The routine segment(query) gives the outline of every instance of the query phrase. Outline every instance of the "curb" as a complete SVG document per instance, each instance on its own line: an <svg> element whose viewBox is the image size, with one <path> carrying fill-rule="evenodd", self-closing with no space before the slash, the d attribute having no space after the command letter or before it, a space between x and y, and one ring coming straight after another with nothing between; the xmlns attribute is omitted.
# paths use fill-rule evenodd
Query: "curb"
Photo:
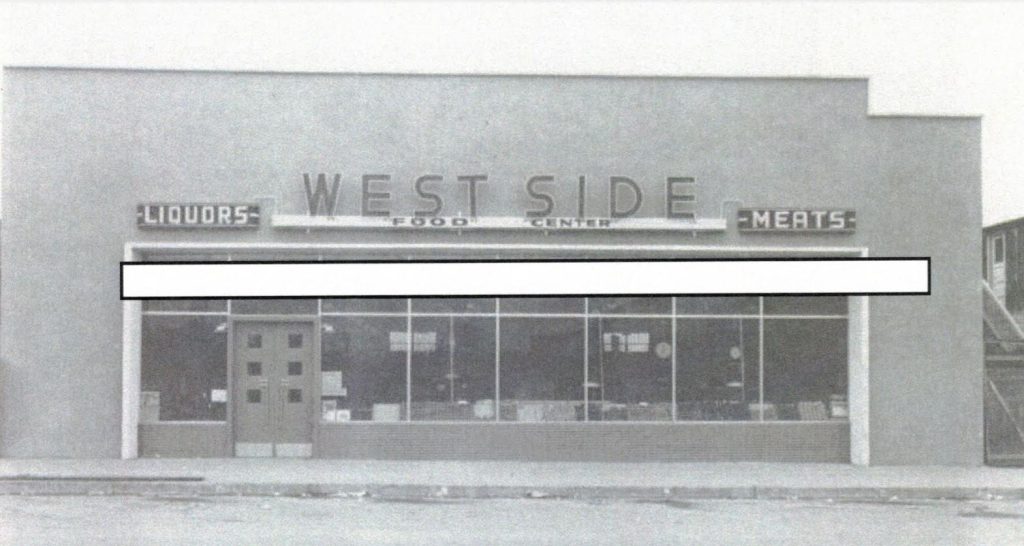
<svg viewBox="0 0 1024 546"><path fill-rule="evenodd" d="M689 487L561 486L557 487L428 485L424 484L341 484L307 483L211 483L207 482L51 480L15 480L0 480L0 495L46 496L51 495L78 496L131 496L220 497L235 496L396 500L441 500L530 499L656 501L693 500L837 500L866 501L930 500L1024 500L1024 488L916 487L797 487L775 486Z"/></svg>

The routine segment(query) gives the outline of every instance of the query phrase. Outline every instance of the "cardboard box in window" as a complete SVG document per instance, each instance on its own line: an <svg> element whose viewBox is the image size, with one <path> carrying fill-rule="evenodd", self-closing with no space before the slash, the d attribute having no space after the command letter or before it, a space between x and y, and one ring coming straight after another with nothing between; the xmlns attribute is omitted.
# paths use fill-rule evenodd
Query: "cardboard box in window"
<svg viewBox="0 0 1024 546"><path fill-rule="evenodd" d="M494 401L489 399L484 399L482 400L477 400L473 405L473 418L480 420L493 420L495 416Z"/></svg>
<svg viewBox="0 0 1024 546"><path fill-rule="evenodd" d="M849 408L847 400L842 395L834 395L830 398L831 418L833 419L844 420L849 418Z"/></svg>
<svg viewBox="0 0 1024 546"><path fill-rule="evenodd" d="M373 404L372 411L372 420L380 422L396 422L401 421L401 404Z"/></svg>
<svg viewBox="0 0 1024 546"><path fill-rule="evenodd" d="M803 421L821 421L828 420L828 412L824 402L818 401L802 401L798 403L797 408L800 420Z"/></svg>
<svg viewBox="0 0 1024 546"><path fill-rule="evenodd" d="M671 404L654 403L656 404L633 404L626 406L628 421L666 421L671 420Z"/></svg>
<svg viewBox="0 0 1024 546"><path fill-rule="evenodd" d="M576 421L578 417L576 408L577 404L569 401L521 400L515 402L515 420L522 422L543 422ZM504 420L505 411L501 414ZM503 403L503 411L505 408Z"/></svg>
<svg viewBox="0 0 1024 546"><path fill-rule="evenodd" d="M763 407L763 417L765 421L773 421L779 419L779 414L776 405L772 403L759 404L757 403L751 403L749 406L749 412L752 420L758 420L760 416L762 405Z"/></svg>
<svg viewBox="0 0 1024 546"><path fill-rule="evenodd" d="M141 406L139 419L141 423L152 423L159 422L160 418L160 392L156 391L142 391L140 401Z"/></svg>
<svg viewBox="0 0 1024 546"><path fill-rule="evenodd" d="M473 407L467 403L435 402L428 401L424 402L414 402L412 406L412 419L418 421L466 421L472 419Z"/></svg>
<svg viewBox="0 0 1024 546"><path fill-rule="evenodd" d="M516 420L523 422L540 422L544 420L544 402L533 402L521 401L516 404Z"/></svg>

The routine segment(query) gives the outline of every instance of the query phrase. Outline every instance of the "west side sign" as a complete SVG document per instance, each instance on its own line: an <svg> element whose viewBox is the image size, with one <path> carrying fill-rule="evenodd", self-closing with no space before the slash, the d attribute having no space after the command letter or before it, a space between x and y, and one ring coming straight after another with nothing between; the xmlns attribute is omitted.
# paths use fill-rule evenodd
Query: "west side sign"
<svg viewBox="0 0 1024 546"><path fill-rule="evenodd" d="M549 175L533 175L524 180L523 193L534 205L517 216L477 216L479 188L489 183L488 174L459 175L447 178L440 175L423 175L412 179L412 189L423 206L403 214L395 214L392 208L394 183L390 174L367 174L357 177L358 185L355 189L360 207L360 215L335 215L342 192L342 175L308 174L302 175L307 207L307 214L274 215L274 227L304 229L351 229L468 230L651 231L725 231L725 219L702 219L696 217L695 178L685 176L664 177L664 190L656 197L663 202L664 217L635 217L649 195L634 179L624 176L610 176L597 182L586 176L575 177L567 183ZM601 183L608 191L608 210L597 215L589 210L587 186ZM568 186L575 189L572 204L577 216L554 216L558 201L555 188ZM464 192L469 211L467 216L446 216L446 199L453 191Z"/></svg>

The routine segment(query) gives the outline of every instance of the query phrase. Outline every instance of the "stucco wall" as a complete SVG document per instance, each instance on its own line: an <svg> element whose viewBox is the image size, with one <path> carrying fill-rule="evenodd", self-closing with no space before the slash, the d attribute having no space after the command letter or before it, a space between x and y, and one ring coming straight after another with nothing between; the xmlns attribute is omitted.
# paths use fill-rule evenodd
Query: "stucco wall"
<svg viewBox="0 0 1024 546"><path fill-rule="evenodd" d="M256 232L143 232L135 228L135 206L141 202L251 201L271 197L276 212L304 214L303 173L342 173L342 213L358 214L361 174L391 173L394 212L409 213L417 204L411 186L416 175L445 175L447 213L469 212L455 175L486 173L490 180L480 188L479 215L518 215L534 206L522 188L529 175L553 174L560 185L556 215L573 215L577 175L588 175L590 214L606 215L608 176L629 175L649 192L640 216L662 216L666 176L695 176L698 217L729 217L727 232L698 235L663 233L643 235L643 242L730 246L866 247L873 256L932 256L932 296L873 298L870 305L871 462L977 464L982 463L981 314L978 274L981 241L980 120L976 118L869 117L866 80L806 79L458 77L266 74L7 69L5 74L2 256L0 358L0 454L7 456L119 456L122 324L117 269L126 241L321 242L628 242L629 234L568 234L305 232L274 230L267 222ZM818 206L857 209L857 233L818 235L740 234L733 225L737 201L746 206Z"/></svg>

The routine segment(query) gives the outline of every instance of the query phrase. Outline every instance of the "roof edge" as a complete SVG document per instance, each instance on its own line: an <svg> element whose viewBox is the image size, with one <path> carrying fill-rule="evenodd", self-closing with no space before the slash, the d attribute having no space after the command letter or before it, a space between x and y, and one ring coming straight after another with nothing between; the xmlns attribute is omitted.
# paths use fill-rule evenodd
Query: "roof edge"
<svg viewBox="0 0 1024 546"><path fill-rule="evenodd" d="M796 80L860 82L867 82L870 77L862 75L813 75L771 74L736 75L708 73L682 74L672 73L637 73L633 74L590 72L524 72L452 71L448 72L407 70L408 71L312 70L237 69L201 68L143 67L89 66L14 64L2 65L3 70L33 70L123 72L176 73L264 74L269 75L348 75L371 76L468 76L491 77L559 77L582 78L635 79L713 79L736 80Z"/></svg>

